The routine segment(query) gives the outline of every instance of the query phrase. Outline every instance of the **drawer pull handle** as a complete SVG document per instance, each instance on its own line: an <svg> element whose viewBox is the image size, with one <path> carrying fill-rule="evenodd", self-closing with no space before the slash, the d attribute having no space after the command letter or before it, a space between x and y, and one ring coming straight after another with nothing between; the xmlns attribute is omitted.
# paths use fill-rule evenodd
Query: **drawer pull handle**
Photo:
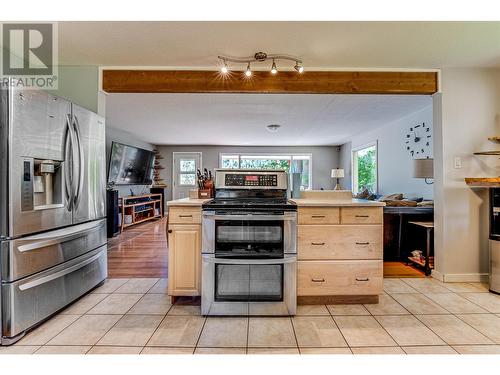
<svg viewBox="0 0 500 375"><path fill-rule="evenodd" d="M366 246L370 244L369 242L357 242L354 244L359 245Z"/></svg>
<svg viewBox="0 0 500 375"><path fill-rule="evenodd" d="M316 283L320 283L325 282L325 279L323 278L312 278L311 281Z"/></svg>
<svg viewBox="0 0 500 375"><path fill-rule="evenodd" d="M325 218L325 215L313 215L310 217L315 218Z"/></svg>
<svg viewBox="0 0 500 375"><path fill-rule="evenodd" d="M368 215L355 215L356 218L367 218L370 216Z"/></svg>
<svg viewBox="0 0 500 375"><path fill-rule="evenodd" d="M369 278L367 277L364 278L356 277L356 281L365 282L369 281Z"/></svg>
<svg viewBox="0 0 500 375"><path fill-rule="evenodd" d="M192 215L179 215L180 218L191 218L194 216Z"/></svg>
<svg viewBox="0 0 500 375"><path fill-rule="evenodd" d="M316 246L324 246L325 244L324 242L318 243L320 242L312 242L311 245Z"/></svg>

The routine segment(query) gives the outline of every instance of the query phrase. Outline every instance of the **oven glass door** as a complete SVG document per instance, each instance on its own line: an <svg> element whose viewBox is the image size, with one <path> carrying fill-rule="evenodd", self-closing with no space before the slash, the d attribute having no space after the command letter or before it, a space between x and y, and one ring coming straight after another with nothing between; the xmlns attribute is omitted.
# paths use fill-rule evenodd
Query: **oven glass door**
<svg viewBox="0 0 500 375"><path fill-rule="evenodd" d="M232 302L236 301L257 302L283 301L283 282L284 264L220 264L215 263L215 291L214 300L217 302Z"/></svg>
<svg viewBox="0 0 500 375"><path fill-rule="evenodd" d="M284 250L284 224L283 220L231 220L217 219L215 222L215 253L216 257L232 258L283 258Z"/></svg>

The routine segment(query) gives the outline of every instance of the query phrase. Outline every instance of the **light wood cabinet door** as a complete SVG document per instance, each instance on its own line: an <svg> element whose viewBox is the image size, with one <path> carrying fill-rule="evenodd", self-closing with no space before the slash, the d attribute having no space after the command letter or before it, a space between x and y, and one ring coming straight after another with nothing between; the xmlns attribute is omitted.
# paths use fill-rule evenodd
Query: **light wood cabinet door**
<svg viewBox="0 0 500 375"><path fill-rule="evenodd" d="M348 295L357 296L378 295L383 293L383 264L381 260L362 260L358 261L299 261L297 269L297 296L333 296Z"/></svg>
<svg viewBox="0 0 500 375"><path fill-rule="evenodd" d="M169 207L169 214L168 219L170 224L201 224L201 207Z"/></svg>
<svg viewBox="0 0 500 375"><path fill-rule="evenodd" d="M170 225L168 234L169 238L168 245L169 245L168 274L168 289L169 295L176 296L197 296L201 294L201 230L200 225Z"/></svg>
<svg viewBox="0 0 500 375"><path fill-rule="evenodd" d="M383 224L383 207L342 207L340 213L340 224Z"/></svg>
<svg viewBox="0 0 500 375"><path fill-rule="evenodd" d="M339 224L340 220L339 208L335 207L298 207L298 224L307 225L314 224L312 225Z"/></svg>
<svg viewBox="0 0 500 375"><path fill-rule="evenodd" d="M330 260L369 259L382 259L383 253L383 230L381 225L298 225L298 260Z"/></svg>

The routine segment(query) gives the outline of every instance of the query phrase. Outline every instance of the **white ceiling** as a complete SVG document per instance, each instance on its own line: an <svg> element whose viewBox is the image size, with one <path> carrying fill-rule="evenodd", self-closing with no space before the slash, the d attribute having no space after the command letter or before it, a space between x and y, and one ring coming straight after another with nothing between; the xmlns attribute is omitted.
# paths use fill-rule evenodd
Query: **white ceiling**
<svg viewBox="0 0 500 375"><path fill-rule="evenodd" d="M155 144L204 145L259 145L264 146L283 145L336 145L341 144L352 136L384 125L431 105L431 96L363 95L301 95L259 94L109 94L106 101L106 116L108 125L129 132L141 140ZM270 133L265 127L270 124L278 124L282 126L277 133Z"/></svg>
<svg viewBox="0 0 500 375"><path fill-rule="evenodd" d="M59 59L62 64L73 65L192 67L213 69L217 64L217 55L247 56L259 51L291 54L303 57L305 68L412 68L475 67L500 67L500 22L59 22Z"/></svg>

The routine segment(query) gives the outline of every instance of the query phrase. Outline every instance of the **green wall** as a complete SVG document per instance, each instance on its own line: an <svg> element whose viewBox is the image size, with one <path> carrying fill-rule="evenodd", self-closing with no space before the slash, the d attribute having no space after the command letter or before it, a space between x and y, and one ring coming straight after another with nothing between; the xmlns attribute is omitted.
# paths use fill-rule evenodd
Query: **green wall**
<svg viewBox="0 0 500 375"><path fill-rule="evenodd" d="M58 66L58 90L51 90L52 93L67 99L94 112L98 111L99 72L98 66Z"/></svg>

